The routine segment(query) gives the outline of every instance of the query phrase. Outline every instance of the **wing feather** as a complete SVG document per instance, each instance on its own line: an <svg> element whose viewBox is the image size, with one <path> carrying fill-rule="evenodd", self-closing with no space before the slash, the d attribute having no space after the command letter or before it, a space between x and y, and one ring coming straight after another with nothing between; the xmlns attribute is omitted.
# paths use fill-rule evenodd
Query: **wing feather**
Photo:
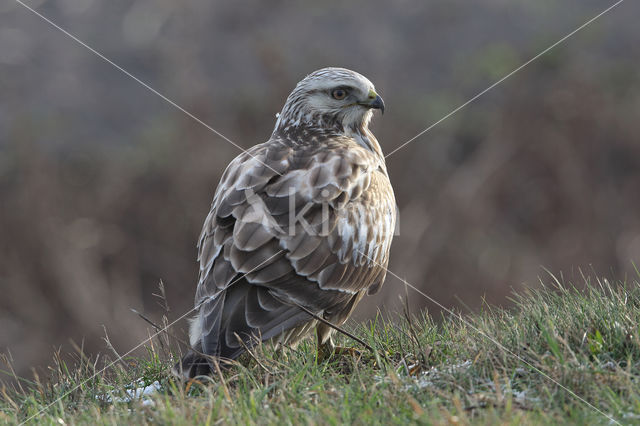
<svg viewBox="0 0 640 426"><path fill-rule="evenodd" d="M203 303L200 312L203 350L222 356L235 357L241 349L234 335L261 335L264 340L312 320L297 304L339 321L344 321L364 292L378 289L383 281L395 219L395 200L382 160L362 148L349 138L338 138L294 150L287 141L275 139L253 148L235 159L224 172L202 231L199 243L200 276L195 303Z"/></svg>

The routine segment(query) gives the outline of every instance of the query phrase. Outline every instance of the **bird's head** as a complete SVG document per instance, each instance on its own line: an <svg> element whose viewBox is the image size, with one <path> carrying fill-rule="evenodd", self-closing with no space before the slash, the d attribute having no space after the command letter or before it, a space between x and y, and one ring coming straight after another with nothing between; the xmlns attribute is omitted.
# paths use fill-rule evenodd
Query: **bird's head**
<svg viewBox="0 0 640 426"><path fill-rule="evenodd" d="M320 128L333 131L345 131L349 129L366 129L371 119L373 109L378 109L384 112L384 103L382 99L376 92L374 86L367 78L356 72L342 68L324 68L311 73L299 82L288 98L279 116L274 131L304 127Z"/></svg>

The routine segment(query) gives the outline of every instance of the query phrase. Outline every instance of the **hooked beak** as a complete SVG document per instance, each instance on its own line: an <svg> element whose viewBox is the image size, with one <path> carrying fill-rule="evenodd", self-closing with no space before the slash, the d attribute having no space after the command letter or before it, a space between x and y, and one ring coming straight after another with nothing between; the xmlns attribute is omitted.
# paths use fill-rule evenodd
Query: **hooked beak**
<svg viewBox="0 0 640 426"><path fill-rule="evenodd" d="M381 113L384 114L384 111L385 107L383 99L373 91L370 91L368 99L368 101L358 103L361 105L371 109L377 109L381 110Z"/></svg>

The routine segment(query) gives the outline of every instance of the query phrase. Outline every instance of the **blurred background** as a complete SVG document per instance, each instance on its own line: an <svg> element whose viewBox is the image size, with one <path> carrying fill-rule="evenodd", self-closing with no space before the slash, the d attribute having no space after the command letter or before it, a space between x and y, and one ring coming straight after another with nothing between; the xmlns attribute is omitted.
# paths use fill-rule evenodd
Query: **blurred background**
<svg viewBox="0 0 640 426"><path fill-rule="evenodd" d="M129 310L135 308L157 320L164 312L153 295L163 279L173 320L192 307L197 272L195 243L222 170L240 151L12 0L0 2L0 352L11 352L20 375L50 363L54 348L72 351L69 341L82 342L91 355L105 350L103 325L121 354L147 336L147 325ZM538 285L545 268L580 284L580 270L624 280L640 257L640 72L639 2L627 1L386 160L400 209L400 235L394 240L390 269L446 306L477 310L486 302L508 306L510 293ZM361 72L374 82L388 106L384 117L375 116L373 128L385 152L389 152L613 3L600 0L491 0L470 3L463 0L319 2L244 2L148 0L29 0L30 5L246 149L267 139L288 93L305 74L324 66L342 66ZM379 308L398 313L405 287L390 275L381 293L362 302L352 322L371 317ZM409 289L411 305L438 314L438 308ZM184 320L173 331L184 336Z"/></svg>

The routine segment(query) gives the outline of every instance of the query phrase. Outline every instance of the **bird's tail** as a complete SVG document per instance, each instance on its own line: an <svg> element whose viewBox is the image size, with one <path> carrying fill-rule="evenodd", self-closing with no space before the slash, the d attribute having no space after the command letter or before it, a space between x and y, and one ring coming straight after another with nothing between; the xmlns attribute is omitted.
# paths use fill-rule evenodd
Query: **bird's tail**
<svg viewBox="0 0 640 426"><path fill-rule="evenodd" d="M182 358L179 362L172 367L171 373L176 377L186 380L199 376L207 376L212 374L211 366L208 360L204 356L191 349Z"/></svg>
<svg viewBox="0 0 640 426"><path fill-rule="evenodd" d="M313 321L312 317L298 306L286 304L272 295L270 289L249 283L245 279L241 279L217 295L216 298L203 303L192 327L191 343L193 347L172 370L175 375L185 378L192 378L199 375L208 375L214 372L213 359L236 359L245 351L245 347L251 348L261 341L266 341L282 335L288 335L287 331L303 326Z"/></svg>

